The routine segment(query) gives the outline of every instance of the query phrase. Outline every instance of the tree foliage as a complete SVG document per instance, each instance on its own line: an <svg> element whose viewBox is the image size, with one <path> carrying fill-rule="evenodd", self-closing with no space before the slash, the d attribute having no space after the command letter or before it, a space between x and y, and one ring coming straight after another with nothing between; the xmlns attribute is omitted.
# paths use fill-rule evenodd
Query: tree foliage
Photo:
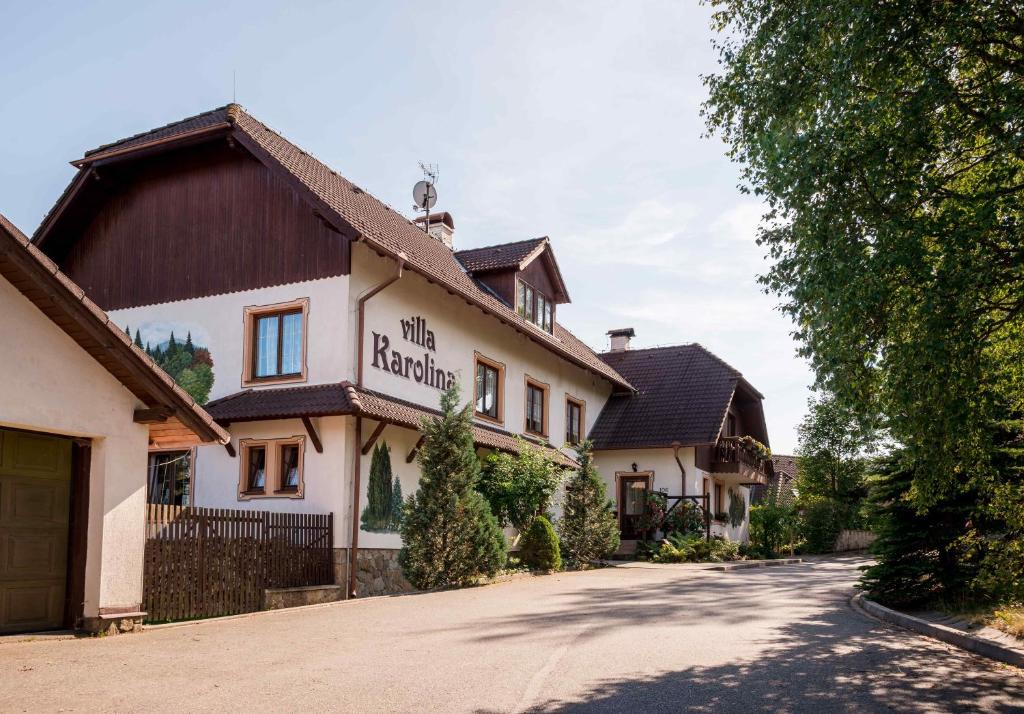
<svg viewBox="0 0 1024 714"><path fill-rule="evenodd" d="M1020 138L1024 93L1024 19L1019 2L918 2L715 0L715 25L726 39L718 41L723 71L706 79L711 94L705 110L708 126L726 138L732 158L742 162L747 186L768 202L768 215L759 237L776 262L763 281L784 299L820 381L860 412L884 412L893 437L910 449L918 468L912 494L921 507L956 492L967 469L990 469L992 426L1014 406L1019 413L1024 397L1024 244L1021 226L1024 190L1024 144Z"/></svg>
<svg viewBox="0 0 1024 714"><path fill-rule="evenodd" d="M532 569L549 571L560 570L562 565L558 537L548 518L542 515L533 518L523 538L520 550L520 555L524 563Z"/></svg>
<svg viewBox="0 0 1024 714"><path fill-rule="evenodd" d="M1012 516L1021 509L1020 472L1003 464L1004 429L1019 439L1024 408L1024 126L1024 8L1014 0L979 2L712 0L722 71L705 79L710 92L704 111L709 129L725 138L731 157L743 164L744 185L768 204L759 239L774 261L762 282L781 297L821 385L858 416L880 414L905 463L913 463L904 500L917 516L954 507L970 492L977 497L970 524L991 523L986 531L959 523L959 536L977 536L986 557L1020 552L1022 535ZM1013 586L1003 577L997 589Z"/></svg>
<svg viewBox="0 0 1024 714"><path fill-rule="evenodd" d="M576 458L580 468L566 481L562 520L558 523L562 550L568 560L575 565L585 565L593 561L610 555L618 549L620 540L619 529L612 505L606 494L604 481L593 466L592 443L586 440L579 443L576 448Z"/></svg>
<svg viewBox="0 0 1024 714"><path fill-rule="evenodd" d="M534 519L548 511L555 493L562 480L564 469L545 452L520 439L518 453L493 452L485 458L477 488L487 500L493 513L502 527L511 525L521 533L525 533Z"/></svg>
<svg viewBox="0 0 1024 714"><path fill-rule="evenodd" d="M441 395L441 416L424 420L421 427L425 440L418 456L421 473L418 491L406 501L401 526L403 547L399 555L399 562L406 577L416 587L422 589L469 584L481 576L493 576L506 562L507 548L503 534L485 499L476 489L480 468L473 441L471 405L458 409L459 391L456 385Z"/></svg>

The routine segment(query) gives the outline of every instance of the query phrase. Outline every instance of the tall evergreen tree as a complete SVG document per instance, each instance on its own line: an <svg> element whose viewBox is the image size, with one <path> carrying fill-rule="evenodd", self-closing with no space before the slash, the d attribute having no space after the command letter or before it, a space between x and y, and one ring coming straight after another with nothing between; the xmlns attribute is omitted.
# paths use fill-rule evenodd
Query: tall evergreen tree
<svg viewBox="0 0 1024 714"><path fill-rule="evenodd" d="M169 339L167 348L165 352L168 356L170 356L176 353L178 348L175 338L174 332L171 331Z"/></svg>
<svg viewBox="0 0 1024 714"><path fill-rule="evenodd" d="M423 421L421 428L426 439L418 457L421 473L419 489L406 503L401 530L404 545L398 558L405 576L419 589L468 584L478 577L494 575L506 562L507 548L503 534L485 499L476 489L480 468L473 441L471 405L458 409L459 387L455 385L441 396L441 416Z"/></svg>
<svg viewBox="0 0 1024 714"><path fill-rule="evenodd" d="M569 561L576 565L584 565L594 560L611 555L619 546L620 538L618 526L611 503L607 497L604 482L594 467L590 440L578 443L576 451L579 468L566 483L563 516L559 523L562 550Z"/></svg>
<svg viewBox="0 0 1024 714"><path fill-rule="evenodd" d="M393 480L393 486L391 498L390 530L399 530L403 519L403 511L404 503L400 478L396 477Z"/></svg>
<svg viewBox="0 0 1024 714"><path fill-rule="evenodd" d="M387 530L391 518L392 478L392 469L390 459L390 450L385 441L375 446L371 460L369 479L367 485L367 505L363 511L361 520L364 529L370 531Z"/></svg>
<svg viewBox="0 0 1024 714"><path fill-rule="evenodd" d="M195 348L191 337L191 333L192 332L188 331L186 341L184 345L184 348L190 355L195 353Z"/></svg>
<svg viewBox="0 0 1024 714"><path fill-rule="evenodd" d="M139 329L137 328L135 332L134 344L140 348L144 347L143 346Z"/></svg>

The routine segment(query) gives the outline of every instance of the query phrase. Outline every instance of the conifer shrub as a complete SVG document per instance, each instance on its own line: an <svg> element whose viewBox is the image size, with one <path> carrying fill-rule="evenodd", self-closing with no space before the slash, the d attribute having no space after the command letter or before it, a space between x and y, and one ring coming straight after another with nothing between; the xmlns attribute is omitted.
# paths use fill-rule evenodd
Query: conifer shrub
<svg viewBox="0 0 1024 714"><path fill-rule="evenodd" d="M482 576L494 576L507 560L507 546L502 532L485 499L476 489L481 467L473 443L471 405L458 409L459 393L457 384L441 395L441 416L424 420L421 427L425 440L418 457L421 473L418 491L407 500L403 511L400 531L404 545L399 554L399 563L407 579L419 589L467 585Z"/></svg>
<svg viewBox="0 0 1024 714"><path fill-rule="evenodd" d="M578 567L611 555L618 549L620 540L619 529L612 504L606 495L604 482L592 464L591 442L583 441L577 447L577 461L580 467L566 482L562 518L559 523L562 551L566 560L572 565Z"/></svg>
<svg viewBox="0 0 1024 714"><path fill-rule="evenodd" d="M537 516L532 522L521 542L520 556L523 562L531 569L549 571L560 570L562 565L559 539L549 519L544 516Z"/></svg>

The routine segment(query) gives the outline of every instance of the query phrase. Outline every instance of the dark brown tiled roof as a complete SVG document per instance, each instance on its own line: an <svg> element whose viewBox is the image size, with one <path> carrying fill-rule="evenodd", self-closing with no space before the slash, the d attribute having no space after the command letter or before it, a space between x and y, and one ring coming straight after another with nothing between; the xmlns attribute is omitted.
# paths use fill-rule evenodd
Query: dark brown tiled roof
<svg viewBox="0 0 1024 714"><path fill-rule="evenodd" d="M208 403L206 408L216 420L222 423L339 415L356 415L417 430L423 419L437 417L441 412L374 391L356 387L347 382L320 385L260 389L239 392ZM492 427L474 424L474 441L478 446L509 452L518 452L519 442L514 434ZM560 451L534 439L523 437L526 442L545 449L558 463L568 467L574 466L575 462Z"/></svg>
<svg viewBox="0 0 1024 714"><path fill-rule="evenodd" d="M211 128L222 122L233 124L240 134L238 139L252 150L275 162L344 222L357 231L361 240L378 253L394 258L404 257L407 267L492 315L553 352L585 369L604 377L620 388L630 389L631 385L577 338L563 339L567 331L560 327L550 335L529 323L501 300L478 285L443 243L426 234L409 220L340 175L247 113L238 104L231 104L161 128L109 144L87 153L77 165L88 168L88 159L98 152L108 153L193 131ZM49 224L45 219L40 230Z"/></svg>
<svg viewBox="0 0 1024 714"><path fill-rule="evenodd" d="M524 261L549 242L547 237L537 238L502 244L458 251L454 252L456 258L470 273L477 273L498 270L519 269Z"/></svg>
<svg viewBox="0 0 1024 714"><path fill-rule="evenodd" d="M783 505L791 505L796 499L795 489L797 472L797 460L795 456L789 455L773 455L772 459L774 468L774 472L770 477L767 485L759 485L752 488L750 496L752 505L757 505L768 501L770 496L774 495L777 503Z"/></svg>
<svg viewBox="0 0 1024 714"><path fill-rule="evenodd" d="M248 421L353 414L353 408L344 388L339 384L292 387L283 387L241 391L207 403L206 409L218 422L225 423Z"/></svg>
<svg viewBox="0 0 1024 714"><path fill-rule="evenodd" d="M698 344L602 353L601 358L623 375L638 391L633 395L613 395L603 409L590 435L596 449L666 447L677 441L683 446L715 443L725 415L742 374Z"/></svg>
<svg viewBox="0 0 1024 714"><path fill-rule="evenodd" d="M84 153L84 158L116 150L124 149L143 144L198 130L209 128L227 122L226 112L229 106L226 105L170 124L96 147Z"/></svg>
<svg viewBox="0 0 1024 714"><path fill-rule="evenodd" d="M784 474L791 479L797 478L797 460L795 456L791 455L785 455L775 454L772 458L776 475Z"/></svg>
<svg viewBox="0 0 1024 714"><path fill-rule="evenodd" d="M111 322L105 312L84 294L83 290L68 277L4 216L0 214L0 276L5 278L41 311L128 389L149 407L170 407L177 418L203 441L227 443L230 437L205 410L141 349L134 344L124 330Z"/></svg>

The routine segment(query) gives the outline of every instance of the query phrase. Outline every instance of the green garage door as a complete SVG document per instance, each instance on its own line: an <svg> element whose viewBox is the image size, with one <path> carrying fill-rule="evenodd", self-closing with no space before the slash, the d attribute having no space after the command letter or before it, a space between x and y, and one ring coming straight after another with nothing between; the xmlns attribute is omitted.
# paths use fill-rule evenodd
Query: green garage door
<svg viewBox="0 0 1024 714"><path fill-rule="evenodd" d="M71 444L70 440L0 429L0 633L6 633L59 628L63 623L67 557L71 463Z"/></svg>

